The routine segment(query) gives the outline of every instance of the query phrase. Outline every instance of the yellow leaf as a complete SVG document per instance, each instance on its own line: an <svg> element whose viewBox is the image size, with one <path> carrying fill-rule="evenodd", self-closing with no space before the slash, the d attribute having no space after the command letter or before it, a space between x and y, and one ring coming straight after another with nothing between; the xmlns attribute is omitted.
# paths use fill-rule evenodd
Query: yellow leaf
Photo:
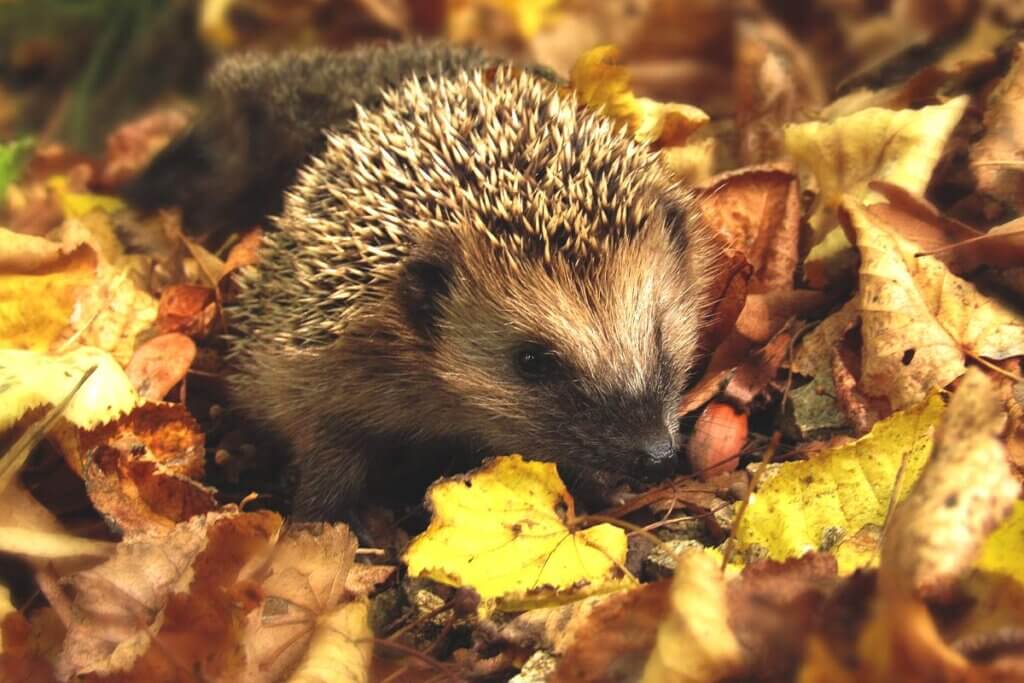
<svg viewBox="0 0 1024 683"><path fill-rule="evenodd" d="M863 337L861 387L869 395L885 397L897 409L919 403L934 389L943 387L961 375L965 368L964 352L999 360L1024 354L1024 319L1012 309L982 294L970 283L950 273L945 264L933 256L915 257L917 246L882 227L874 216L851 199L842 204L849 215L861 256L860 285L857 300L862 324L861 333Z"/></svg>
<svg viewBox="0 0 1024 683"><path fill-rule="evenodd" d="M29 272L11 267L0 273L0 346L45 351L51 348L67 329L75 305L96 278L97 264L95 253L85 246L67 255ZM27 261L36 263L33 255ZM0 241L7 235L0 233ZM41 243L47 241L38 238Z"/></svg>
<svg viewBox="0 0 1024 683"><path fill-rule="evenodd" d="M586 52L578 59L571 72L572 85L577 91L582 102L625 124L638 142L666 147L678 147L685 143L690 134L708 122L709 116L699 108L684 104L662 103L646 98L637 98L631 90L628 70L617 63L618 51L614 46L598 46Z"/></svg>
<svg viewBox="0 0 1024 683"><path fill-rule="evenodd" d="M1017 501L1010 517L989 536L982 549L981 555L976 565L978 569L1009 575L1024 585L1024 501Z"/></svg>
<svg viewBox="0 0 1024 683"><path fill-rule="evenodd" d="M576 532L567 527L574 504L552 463L525 462L519 455L493 459L467 476L440 481L427 492L434 516L427 531L415 539L404 556L411 576L425 576L448 585L473 587L482 598L482 609L493 608L512 611L572 601L588 595L612 591L634 583L634 579L624 570L627 546L625 532L607 523Z"/></svg>
<svg viewBox="0 0 1024 683"><path fill-rule="evenodd" d="M819 196L817 206L809 221L812 227L812 244L816 245L807 257L807 267L818 280L824 280L837 259L844 265L849 265L850 245L837 225L837 207L845 194L868 204L878 202L882 198L867 187L870 181L879 180L898 185L915 194L923 194L935 166L952 131L961 118L969 100L969 96L961 96L943 104L915 110L893 110L870 108L827 122L812 122L787 126L785 133L785 148L817 182Z"/></svg>
<svg viewBox="0 0 1024 683"><path fill-rule="evenodd" d="M447 3L446 32L448 39L458 43L468 40L479 41L482 17L491 19L485 24L492 28L495 22L491 16L495 10L503 14L515 24L515 29L520 39L531 39L554 16L562 0L451 0ZM223 4L223 0L207 0L207 4Z"/></svg>
<svg viewBox="0 0 1024 683"><path fill-rule="evenodd" d="M30 410L39 406L59 404L76 384L86 370L94 365L97 369L70 401L61 417L75 426L88 429L110 421L134 408L138 401L136 392L119 364L107 352L87 347L82 347L72 352L60 355L45 355L22 350L0 349L0 432L6 430Z"/></svg>
<svg viewBox="0 0 1024 683"><path fill-rule="evenodd" d="M752 496L736 536L740 548L762 547L771 559L783 560L828 546L828 537L837 533L852 540L864 527L881 526L884 522L898 471L905 461L905 470L897 499L904 497L917 477L927 458L932 446L932 429L943 409L943 401L934 395L928 402L878 422L869 434L852 443L829 450L808 461L781 464ZM854 563L865 554L837 552L840 573L848 573L857 568Z"/></svg>
<svg viewBox="0 0 1024 683"><path fill-rule="evenodd" d="M971 367L959 384L936 430L934 452L907 498L896 509L888 526L882 548L880 575L884 590L922 597L939 594L944 595L975 561L989 533L1009 515L1021 489L1008 462L1006 446L999 437L1006 418L1003 402L992 381L979 369Z"/></svg>
<svg viewBox="0 0 1024 683"><path fill-rule="evenodd" d="M66 216L80 218L94 211L100 211L106 213L112 213L126 208L125 203L117 197L72 191L68 187L68 182L66 177L58 175L47 179L47 185L55 191L59 203Z"/></svg>

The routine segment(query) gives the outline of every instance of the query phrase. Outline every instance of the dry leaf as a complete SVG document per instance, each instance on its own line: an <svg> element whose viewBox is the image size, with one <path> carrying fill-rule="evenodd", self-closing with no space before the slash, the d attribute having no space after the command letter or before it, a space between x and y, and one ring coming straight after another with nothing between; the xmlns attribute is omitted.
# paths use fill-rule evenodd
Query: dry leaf
<svg viewBox="0 0 1024 683"><path fill-rule="evenodd" d="M600 46L592 49L581 55L571 72L572 85L583 103L625 124L637 141L654 145L662 148L682 146L693 132L708 122L710 117L698 108L683 104L666 104L649 99L636 97L630 87L628 69L618 64L618 50L612 46Z"/></svg>
<svg viewBox="0 0 1024 683"><path fill-rule="evenodd" d="M975 561L988 534L1007 517L1021 490L1021 484L1012 476L1006 455L1006 447L998 437L1006 419L1002 402L993 382L979 369L971 368L961 381L936 431L934 452L910 494L897 508L888 526L882 548L880 576L885 590L921 597L947 594ZM887 582L898 584L885 588Z"/></svg>
<svg viewBox="0 0 1024 683"><path fill-rule="evenodd" d="M142 399L153 401L162 400L174 386L183 381L197 354L197 346L189 337L178 333L170 333L155 337L138 347L124 370Z"/></svg>
<svg viewBox="0 0 1024 683"><path fill-rule="evenodd" d="M698 190L697 200L702 214L711 228L723 238L730 247L739 251L753 267L750 292L759 292L792 288L798 257L800 219L799 188L794 174L782 165L746 168L717 176Z"/></svg>
<svg viewBox="0 0 1024 683"><path fill-rule="evenodd" d="M208 680L239 680L245 664L239 643L249 606L234 595L234 585L246 560L264 551L281 526L281 519L270 512L242 513L230 510L197 517L168 531L140 534L118 545L115 555L105 563L69 578L75 592L72 622L56 665L59 676L65 680L75 676L124 674L135 680L175 680L186 674Z"/></svg>
<svg viewBox="0 0 1024 683"><path fill-rule="evenodd" d="M351 601L334 609L318 619L309 647L297 669L288 679L289 683L331 683L341 680L353 683L361 683L369 680L370 666L373 642L373 635L368 624L368 607L365 601Z"/></svg>
<svg viewBox="0 0 1024 683"><path fill-rule="evenodd" d="M100 513L125 534L152 532L173 527L177 523L211 511L217 507L214 489L202 484L205 462L204 438L196 422L181 404L144 404L125 416L88 433L59 431L57 436L68 464L83 478L89 498Z"/></svg>
<svg viewBox="0 0 1024 683"><path fill-rule="evenodd" d="M680 557L670 595L670 609L666 619L659 628L655 648L648 660L641 679L645 683L676 683L713 681L725 679L739 672L743 663L742 650L729 623L725 581L715 559L711 555L698 551L687 551Z"/></svg>
<svg viewBox="0 0 1024 683"><path fill-rule="evenodd" d="M560 658L557 668L549 680L553 683L597 683L613 680L637 680L656 642L659 623L663 621L669 609L670 585L669 581L659 581L601 598L596 598L599 602L587 608L582 617L577 616L567 627L572 629L574 637Z"/></svg>
<svg viewBox="0 0 1024 683"><path fill-rule="evenodd" d="M961 96L941 105L925 107L919 110L890 110L871 108L828 122L812 122L786 127L785 143L787 150L816 181L818 191L817 206L810 219L813 247L806 260L807 275L812 284L820 286L852 264L852 251L846 235L837 228L837 209L844 196L852 197L851 201L874 203L880 198L869 190L868 183L873 180L890 182L918 194L923 193L951 133L963 114L970 98Z"/></svg>
<svg viewBox="0 0 1024 683"><path fill-rule="evenodd" d="M970 148L971 163L978 182L978 189L1009 205L1017 215L1024 212L1024 200L1021 193L1024 188L1024 156L1020 153L1024 146L1024 125L1021 121L1020 110L1024 103L1024 45L1018 44L1014 52L1014 59L1007 74L989 97L984 116L985 136Z"/></svg>
<svg viewBox="0 0 1024 683"><path fill-rule="evenodd" d="M944 387L963 373L965 366L964 354L995 359L1024 355L1024 320L1010 308L982 294L971 284L951 274L939 260L929 256L916 257L916 246L885 230L872 215L851 200L844 203L861 257L860 288L857 298L862 325L863 342L861 388L868 395L887 399L896 409L919 403L932 389Z"/></svg>
<svg viewBox="0 0 1024 683"><path fill-rule="evenodd" d="M336 611L351 605L361 605L347 600L346 581L353 568L356 540L345 525L310 524L289 526L277 541L263 556L256 558L242 576L259 584L263 602L247 616L243 640L246 659L246 670L243 680L253 683L279 681L296 667L302 658L316 657L312 651L313 644L330 642L331 620L337 618ZM368 641L359 648L368 647Z"/></svg>

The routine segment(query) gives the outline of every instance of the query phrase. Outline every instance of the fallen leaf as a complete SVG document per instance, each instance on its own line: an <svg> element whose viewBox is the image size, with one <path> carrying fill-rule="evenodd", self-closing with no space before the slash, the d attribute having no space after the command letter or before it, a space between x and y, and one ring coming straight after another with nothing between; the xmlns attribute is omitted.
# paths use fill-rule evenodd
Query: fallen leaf
<svg viewBox="0 0 1024 683"><path fill-rule="evenodd" d="M48 178L47 185L55 191L59 203L67 217L81 218L95 211L111 214L127 208L124 202L118 197L75 191L71 187L66 176L56 175Z"/></svg>
<svg viewBox="0 0 1024 683"><path fill-rule="evenodd" d="M991 533L982 547L981 555L976 564L978 569L1001 574L1012 577L1021 584L1024 584L1024 524L1024 502L1017 501L1008 519Z"/></svg>
<svg viewBox="0 0 1024 683"><path fill-rule="evenodd" d="M135 680L175 680L185 674L209 680L238 680L246 662L238 643L250 606L238 601L232 589L245 562L264 551L280 528L281 518L270 512L244 513L229 510L196 517L167 531L140 534L119 544L113 557L99 566L70 577L69 582L74 589L73 619L56 666L61 680L89 675L102 677L120 674Z"/></svg>
<svg viewBox="0 0 1024 683"><path fill-rule="evenodd" d="M681 147L686 141L690 134L708 122L708 115L696 107L683 104L667 104L634 95L630 87L628 69L618 64L619 51L614 46L601 46L590 49L579 57L571 72L571 83L583 103L625 124L638 142L646 143L662 147Z"/></svg>
<svg viewBox="0 0 1024 683"><path fill-rule="evenodd" d="M729 623L725 581L720 568L713 557L701 551L687 551L680 557L669 599L670 608L667 617L659 628L655 647L648 660L641 679L646 683L676 683L727 680L741 669L743 662L741 647Z"/></svg>
<svg viewBox="0 0 1024 683"><path fill-rule="evenodd" d="M365 603L353 601L347 591L348 578L354 567L356 539L345 525L307 524L289 526L263 556L254 558L242 576L258 583L262 597L260 606L248 614L243 640L247 667L243 679L255 683L282 680L305 659L308 663L307 675L318 667L316 660L329 659L332 640L343 649L353 645L344 633L331 634L333 620L341 618L337 611L353 605L362 610L362 620L366 618ZM360 637L366 642L356 644L361 656L368 657L372 638L364 632ZM363 660L362 667L354 671L365 671L367 662ZM297 670L290 680L296 680Z"/></svg>
<svg viewBox="0 0 1024 683"><path fill-rule="evenodd" d="M862 327L863 348L860 387L867 395L885 398L897 409L918 403L933 389L944 387L965 372L965 354L995 359L1024 355L1024 321L1014 310L979 292L975 286L950 273L943 263L931 256L916 257L917 247L881 227L875 218L852 200L843 204L861 256L860 287L857 298Z"/></svg>
<svg viewBox="0 0 1024 683"><path fill-rule="evenodd" d="M934 452L907 498L897 507L888 525L881 551L880 580L899 584L885 589L919 597L946 595L976 560L988 535L1008 516L1021 490L1021 484L1012 477L1004 445L998 437L1005 421L1005 411L993 381L977 368L971 368L960 382L936 430Z"/></svg>
<svg viewBox="0 0 1024 683"><path fill-rule="evenodd" d="M57 430L55 436L70 467L84 479L87 494L95 507L110 523L127 535L172 528L175 524L214 510L217 506L214 489L201 484L205 466L204 438L196 422L181 404L142 404L125 416L89 432Z"/></svg>
<svg viewBox="0 0 1024 683"><path fill-rule="evenodd" d="M844 196L850 196L850 202L875 203L881 198L869 189L868 182L875 180L893 183L919 195L924 192L951 132L962 116L970 98L961 96L939 105L925 107L919 110L890 110L871 108L827 122L811 122L787 126L785 134L786 150L816 182L818 192L817 205L809 220L812 230L812 248L805 261L809 281L819 288L853 263L851 245L844 232L838 228L837 210Z"/></svg>
<svg viewBox="0 0 1024 683"><path fill-rule="evenodd" d="M798 257L800 218L799 188L794 173L782 166L764 166L747 168L719 175L698 189L697 199L701 212L709 226L726 241L731 248L739 251L753 267L750 292L761 292L792 288Z"/></svg>
<svg viewBox="0 0 1024 683"><path fill-rule="evenodd" d="M989 96L984 115L985 135L970 148L970 159L977 181L979 190L1007 204L1018 215L1024 211L1024 201L1021 196L1024 185L1024 157L1020 153L1024 143L1024 127L1021 123L1019 114L1024 96L1024 45L1019 43L1015 46L1013 61L1006 75Z"/></svg>
<svg viewBox="0 0 1024 683"><path fill-rule="evenodd" d="M329 683L340 680L355 683L361 683L369 680L370 666L373 642L373 635L368 624L368 607L365 601L356 600L345 603L318 619L309 647L294 673L289 678L289 683Z"/></svg>
<svg viewBox="0 0 1024 683"><path fill-rule="evenodd" d="M121 367L108 353L95 349L82 347L68 353L57 355L46 355L15 349L0 349L0 432L5 431L32 409L42 406L58 404L76 383L85 371L94 366L98 368L70 402L61 417L76 427L90 429L115 419L133 409L138 404L138 397Z"/></svg>
<svg viewBox="0 0 1024 683"><path fill-rule="evenodd" d="M95 252L84 246L48 263L41 262L46 258L39 253L48 247L27 246L26 262L39 269L27 272L13 269L0 273L0 338L4 346L39 351L50 350L66 335L72 314L78 301L96 279L97 261ZM27 244L31 239L49 245L49 241L41 238L21 236L18 243ZM10 233L0 230L0 242L7 242Z"/></svg>
<svg viewBox="0 0 1024 683"><path fill-rule="evenodd" d="M810 114L819 110L826 102L826 87L819 69L810 52L787 32L782 24L765 12L751 11L747 9L737 19L734 75L736 94L736 115L740 138L740 158L745 165L778 161L784 153L784 125L806 119Z"/></svg>
<svg viewBox="0 0 1024 683"><path fill-rule="evenodd" d="M740 645L743 658L743 672L736 678L751 680L792 680L792 672L803 656L807 639L819 627L828 602L838 583L836 559L828 553L812 553L780 563L766 559L746 565L740 575L727 583L727 606L728 624Z"/></svg>
<svg viewBox="0 0 1024 683"><path fill-rule="evenodd" d="M557 648L555 652L561 654L556 670L549 680L553 683L598 683L611 680L637 680L655 644L659 625L669 611L670 581L658 581L606 596L589 599L599 601L588 607L580 617L573 611L574 621L555 629L556 642L562 642L562 634L567 628L572 629L573 637L563 652ZM573 609L574 603L560 609Z"/></svg>
<svg viewBox="0 0 1024 683"><path fill-rule="evenodd" d="M932 429L943 410L942 400L933 396L929 401L876 423L870 433L854 442L816 454L813 460L780 464L764 478L759 489L751 494L749 504L736 534L739 552L757 545L770 559L779 560L800 556L807 552L836 546L835 542L826 542L830 535L849 538L868 525L881 526L885 521L898 471L903 468L902 483L895 495L899 501L906 496L926 461L932 446ZM840 574L846 575L857 568L858 557L848 557L840 551L837 556Z"/></svg>
<svg viewBox="0 0 1024 683"><path fill-rule="evenodd" d="M151 339L136 349L134 354L125 368L126 373L141 398L153 401L162 400L178 382L183 381L196 356L197 350L195 343L187 336L177 333L169 333Z"/></svg>
<svg viewBox="0 0 1024 683"><path fill-rule="evenodd" d="M573 520L573 502L552 463L527 462L517 455L493 459L467 476L443 480L433 485L427 495L434 515L426 532L415 538L404 555L410 576L427 577L449 585L471 587L481 596L481 608L514 611L579 599L584 596L621 589L636 581L625 571L626 539L624 531L606 523L577 532L569 526Z"/></svg>
<svg viewBox="0 0 1024 683"><path fill-rule="evenodd" d="M217 313L214 290L209 287L182 283L166 288L161 295L156 323L157 329L163 334L175 332L194 337L201 338L207 335L211 329Z"/></svg>

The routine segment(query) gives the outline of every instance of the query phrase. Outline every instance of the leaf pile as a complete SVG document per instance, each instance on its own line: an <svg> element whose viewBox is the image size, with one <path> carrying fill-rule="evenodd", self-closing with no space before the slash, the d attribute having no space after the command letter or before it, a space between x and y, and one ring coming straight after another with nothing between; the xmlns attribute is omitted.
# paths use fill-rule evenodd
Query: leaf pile
<svg viewBox="0 0 1024 683"><path fill-rule="evenodd" d="M0 566L0 681L554 680L879 682L1024 680L1019 638L1024 616L1024 134L1024 15L1009 2L857 2L691 2L592 3L581 0L344 1L333 14L317 1L201 0L176 48L200 64L199 42L212 52L315 44L342 47L367 39L438 36L549 66L565 78L578 100L659 153L660 164L693 189L693 214L716 240L715 307L701 339L706 361L679 405L689 473L650 488L611 490L606 511L583 510L553 465L506 455L432 484L424 503L373 499L354 514L360 539L344 524L301 524L287 519L286 445L267 441L230 410L224 385L222 304L234 295L233 270L256 262L263 226L240 225L225 245L208 245L186 236L176 211L141 215L114 194L189 122L190 109L176 104L151 110L111 131L102 154L86 156L50 139L55 130L90 150L103 148L101 115L149 95L112 99L132 85L144 36L164 36L181 9L156 2L77 15L58 1L0 9L7 22L0 74L55 68L65 78L32 88L0 75L0 155L0 552L17 560ZM53 12L52 31L28 30L45 12ZM95 48L55 37L97 35ZM186 80L168 71L161 80L188 91ZM17 138L19 121L48 122Z"/></svg>

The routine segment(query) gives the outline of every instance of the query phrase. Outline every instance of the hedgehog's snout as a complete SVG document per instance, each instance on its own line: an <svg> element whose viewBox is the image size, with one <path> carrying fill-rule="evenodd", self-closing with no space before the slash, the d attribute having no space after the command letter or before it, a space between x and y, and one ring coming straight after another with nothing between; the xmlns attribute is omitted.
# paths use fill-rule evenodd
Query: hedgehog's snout
<svg viewBox="0 0 1024 683"><path fill-rule="evenodd" d="M643 442L640 448L634 451L632 460L634 464L633 470L638 477L647 481L659 481L665 479L675 473L678 462L677 451L670 433L666 429L663 434L653 435Z"/></svg>

